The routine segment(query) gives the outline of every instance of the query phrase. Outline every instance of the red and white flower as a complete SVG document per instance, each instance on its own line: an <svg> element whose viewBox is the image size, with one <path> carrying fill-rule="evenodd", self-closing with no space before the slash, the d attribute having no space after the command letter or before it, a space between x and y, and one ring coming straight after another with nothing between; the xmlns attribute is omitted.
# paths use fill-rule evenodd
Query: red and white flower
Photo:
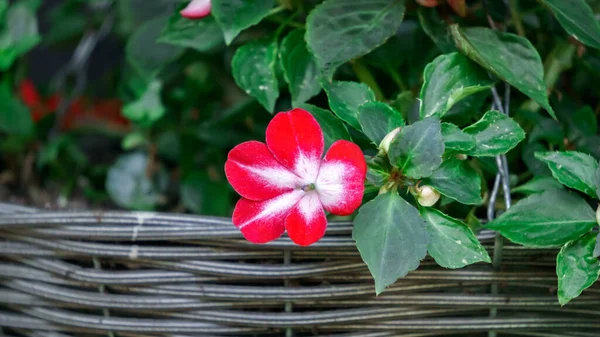
<svg viewBox="0 0 600 337"><path fill-rule="evenodd" d="M364 182L366 174L366 163L362 152L358 146L351 142L343 140L335 141L323 159L324 141L322 130L315 118L307 111L300 109L294 109L288 112L279 112L269 124L266 131L266 144L258 141L249 141L238 145L229 152L225 168L226 176L233 187L242 197L237 204L233 214L233 224L240 229L246 239L255 243L265 243L281 236L286 229L289 236L296 244L307 246L317 241L324 235L327 224L324 210L337 215L348 215L361 205L364 189Z"/></svg>
<svg viewBox="0 0 600 337"><path fill-rule="evenodd" d="M200 19L207 16L211 13L211 0L192 0L184 9L179 12L184 17L190 19Z"/></svg>

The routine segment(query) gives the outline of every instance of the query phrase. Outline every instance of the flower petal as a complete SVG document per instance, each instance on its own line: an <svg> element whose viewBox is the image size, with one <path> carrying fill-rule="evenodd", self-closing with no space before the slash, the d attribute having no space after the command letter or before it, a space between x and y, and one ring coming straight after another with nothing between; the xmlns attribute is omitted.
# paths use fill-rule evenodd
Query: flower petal
<svg viewBox="0 0 600 337"><path fill-rule="evenodd" d="M184 9L179 12L184 17L190 19L199 19L209 15L211 12L211 0L192 0Z"/></svg>
<svg viewBox="0 0 600 337"><path fill-rule="evenodd" d="M228 180L235 190L244 198L257 201L267 200L286 192L290 191L300 184L300 179L293 173L279 163L273 156L264 143L254 141L250 141L238 145L229 152L225 167L225 172Z"/></svg>
<svg viewBox="0 0 600 337"><path fill-rule="evenodd" d="M321 202L326 210L337 215L349 215L361 205L364 189L364 183L367 168L363 153L357 145L351 142L343 140L339 140L332 144L321 165L320 170L315 186Z"/></svg>
<svg viewBox="0 0 600 337"><path fill-rule="evenodd" d="M305 194L304 196L291 211L285 220L285 227L291 240L297 244L303 246L307 246L317 241L323 237L327 226L327 222L323 208L318 196L314 191Z"/></svg>
<svg viewBox="0 0 600 337"><path fill-rule="evenodd" d="M285 229L284 223L286 218L290 211L297 203L301 199L304 192L300 190L293 190L295 191L283 194L275 198L264 201L253 201L243 198L239 200L235 207L232 218L233 224L240 229L246 239L254 243L265 243L273 240L281 236Z"/></svg>
<svg viewBox="0 0 600 337"><path fill-rule="evenodd" d="M320 163L324 148L324 140L321 128L315 118L308 112L302 109L294 109L288 112L281 112L276 115L269 124L266 131L266 142L269 149L280 163L292 171L301 178L306 183L313 183L318 173Z"/></svg>

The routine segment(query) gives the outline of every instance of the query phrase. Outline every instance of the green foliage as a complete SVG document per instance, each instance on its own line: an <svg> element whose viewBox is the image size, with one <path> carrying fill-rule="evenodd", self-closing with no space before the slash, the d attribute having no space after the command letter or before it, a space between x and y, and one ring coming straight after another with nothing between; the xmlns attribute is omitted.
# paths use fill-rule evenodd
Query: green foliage
<svg viewBox="0 0 600 337"><path fill-rule="evenodd" d="M594 15L593 11L585 0L539 0L545 5L552 10L557 19L567 32L575 38L585 44L596 49L600 49L600 24Z"/></svg>
<svg viewBox="0 0 600 337"><path fill-rule="evenodd" d="M279 95L278 82L275 72L276 59L277 55L277 46L276 42L268 39L264 39L244 45L237 50L232 61L233 75L238 86L247 92L247 94L255 98L270 112L274 112L275 103Z"/></svg>
<svg viewBox="0 0 600 337"><path fill-rule="evenodd" d="M240 32L260 22L269 12L275 4L275 0L211 0L212 12L223 31L225 40L228 46Z"/></svg>
<svg viewBox="0 0 600 337"><path fill-rule="evenodd" d="M521 141L525 138L525 133L519 125L513 120L507 116L497 111L492 110L487 112L479 121L463 130L466 133L473 136L475 140L475 147L467 153L477 157L496 156L504 154L511 150Z"/></svg>
<svg viewBox="0 0 600 337"><path fill-rule="evenodd" d="M405 9L404 0L355 0L351 2L344 0L328 0L315 8L307 19L307 25L306 40L311 51L315 56L318 66L326 77L331 78L336 69L341 65L355 58L366 54L380 45L396 33L401 24Z"/></svg>
<svg viewBox="0 0 600 337"><path fill-rule="evenodd" d="M389 192L377 196L362 207L354 221L353 239L357 242L357 247L375 280L376 294L383 292L386 287L393 283L399 278L405 276L408 272L417 268L421 259L425 258L429 236L426 230L426 223L419 215L418 210L403 199L397 193Z"/></svg>
<svg viewBox="0 0 600 337"><path fill-rule="evenodd" d="M467 225L437 210L424 207L419 211L427 223L426 228L431 237L428 246L428 252L440 266L452 269L461 268L467 265L479 262L491 262L490 257L473 232Z"/></svg>
<svg viewBox="0 0 600 337"><path fill-rule="evenodd" d="M389 151L389 156L391 164L403 172L404 175L416 179L430 176L436 168L440 166L442 162L442 155L444 152L444 142L442 138L441 127L440 121L434 118L428 118L405 127L400 132L394 139L391 144Z"/></svg>
<svg viewBox="0 0 600 337"><path fill-rule="evenodd" d="M539 194L534 194L522 200L485 227L501 232L500 233L513 242L532 247L553 247L560 246L579 237L592 229L596 224L595 213L583 199L573 193L558 189L552 189Z"/></svg>
<svg viewBox="0 0 600 337"><path fill-rule="evenodd" d="M0 1L0 175L11 194L47 186L58 186L62 197L84 195L93 206L230 216L238 196L228 184L223 168L229 151L240 142L265 139L265 129L275 113L299 107L310 112L322 128L326 149L339 139L354 141L363 151L368 165L363 206L344 220L354 221L354 239L375 280L377 294L418 266L427 251L440 266L453 269L491 260L475 236L481 227L478 218L486 215L501 156L506 155L513 207L502 208L502 191L495 201L497 218L484 226L520 245L532 247L563 247L557 258L558 298L563 305L597 280L600 245L594 238L600 214L594 211L600 198L600 136L598 132L600 53L599 2L579 0L497 1L468 0L464 18L454 13L446 0L436 8L423 7L413 0L212 0L212 13L201 19L186 19L179 13L188 1L123 0L105 8L89 1L67 0L47 12L41 0ZM69 67L56 69L45 64L47 52L72 53L62 63ZM63 81L45 74L61 74L79 64ZM101 39L95 44L88 42L91 31Z"/></svg>
<svg viewBox="0 0 600 337"><path fill-rule="evenodd" d="M461 51L483 67L515 87L541 105L551 116L555 117L555 113L548 101L547 91L543 76L544 74L542 62L538 53L531 43L525 38L513 34L500 32L485 28L472 28L462 29L455 25L450 27L454 39Z"/></svg>
<svg viewBox="0 0 600 337"><path fill-rule="evenodd" d="M298 29L288 34L281 44L280 53L281 63L285 78L288 83L293 105L297 105L305 102L310 99L321 91L321 87L319 81L319 72L315 60L308 50L304 38L304 30Z"/></svg>
<svg viewBox="0 0 600 337"><path fill-rule="evenodd" d="M558 278L558 298L561 305L564 305L574 298L580 295L582 291L592 285L598 278L600 271L600 261L593 256L594 248L596 244L596 234L589 233L576 240L568 243L561 249L557 257L557 265L556 270Z"/></svg>
<svg viewBox="0 0 600 337"><path fill-rule="evenodd" d="M454 105L463 99L471 95L485 90L489 90L493 84L486 72L461 54L455 53L438 56L433 62L428 64L424 71L424 82L422 87L420 96L421 100L420 112L421 118L435 116L439 118L443 117Z"/></svg>
<svg viewBox="0 0 600 337"><path fill-rule="evenodd" d="M357 130L362 130L358 119L359 107L365 104L365 103L375 101L375 95L369 87L362 83L334 81L332 84L324 84L324 89L328 97L331 110L342 120L346 122Z"/></svg>

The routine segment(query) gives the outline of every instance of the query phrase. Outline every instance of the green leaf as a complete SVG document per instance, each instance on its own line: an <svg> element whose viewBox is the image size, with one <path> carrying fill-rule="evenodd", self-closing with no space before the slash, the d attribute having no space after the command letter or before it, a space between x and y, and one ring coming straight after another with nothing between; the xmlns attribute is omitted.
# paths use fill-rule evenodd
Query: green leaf
<svg viewBox="0 0 600 337"><path fill-rule="evenodd" d="M593 197L597 197L596 190L596 186L594 182L595 175L599 167L597 161L592 157L584 153L573 151L566 151L562 152L536 152L534 157L548 164L553 176L561 183L568 187L576 189L585 193Z"/></svg>
<svg viewBox="0 0 600 337"><path fill-rule="evenodd" d="M221 27L223 31L226 43L229 45L240 32L260 22L263 18L267 16L275 4L275 0L211 0L212 9L212 13Z"/></svg>
<svg viewBox="0 0 600 337"><path fill-rule="evenodd" d="M275 70L277 55L277 42L269 39L261 39L246 44L237 49L232 61L233 76L238 86L244 90L249 95L257 99L260 104L264 106L264 108L273 114L276 101L279 96L278 82Z"/></svg>
<svg viewBox="0 0 600 337"><path fill-rule="evenodd" d="M377 147L386 135L393 130L406 124L401 113L384 103L380 102L369 102L359 107L359 112L358 119L363 131L373 142Z"/></svg>
<svg viewBox="0 0 600 337"><path fill-rule="evenodd" d="M9 7L9 3L8 0L0 0L0 22L4 22L6 13Z"/></svg>
<svg viewBox="0 0 600 337"><path fill-rule="evenodd" d="M478 92L490 89L493 84L488 75L482 68L475 64L466 57L458 53L452 53L439 56L426 66L424 72L424 81L420 95L421 100L420 113L421 118L433 116L440 118L446 114L457 102L469 96Z"/></svg>
<svg viewBox="0 0 600 337"><path fill-rule="evenodd" d="M471 135L464 132L457 126L453 124L449 123L442 123L441 130L444 141L446 154L463 154L468 153L475 148L476 143L475 138Z"/></svg>
<svg viewBox="0 0 600 337"><path fill-rule="evenodd" d="M481 245L473 231L464 223L430 207L421 207L420 213L427 223L426 229L430 235L430 241L428 247L428 252L435 260L439 265L445 268L456 269L478 262L492 262L485 248Z"/></svg>
<svg viewBox="0 0 600 337"><path fill-rule="evenodd" d="M300 104L298 107L306 110L313 115L321 127L323 131L325 143L325 149L327 149L336 141L341 139L351 141L350 135L345 125L330 111L308 104Z"/></svg>
<svg viewBox="0 0 600 337"><path fill-rule="evenodd" d="M143 127L150 127L155 122L164 116L166 109L163 104L160 96L162 87L162 83L158 79L149 84L146 90L139 99L124 106L123 110L123 114L126 118Z"/></svg>
<svg viewBox="0 0 600 337"><path fill-rule="evenodd" d="M10 135L16 135L28 137L33 135L34 129L34 124L29 110L19 101L15 99L9 89L5 86L0 86L0 131Z"/></svg>
<svg viewBox="0 0 600 337"><path fill-rule="evenodd" d="M379 195L361 207L354 221L353 238L356 242L357 246L362 258L367 265L375 281L376 294L380 294L386 287L418 267L420 260L425 257L429 240L425 222L420 216L418 210L403 199L396 193L389 192Z"/></svg>
<svg viewBox="0 0 600 337"><path fill-rule="evenodd" d="M288 83L290 92L292 97L292 104L295 105L305 102L316 95L322 90L318 78L319 74L315 60L308 50L304 38L304 30L298 29L288 34L281 44L280 58L284 76Z"/></svg>
<svg viewBox="0 0 600 337"><path fill-rule="evenodd" d="M442 138L440 121L434 118L427 118L405 127L401 131L392 142L388 153L391 164L399 169L406 176L416 179L429 176L442 164L442 156L444 152L444 143Z"/></svg>
<svg viewBox="0 0 600 337"><path fill-rule="evenodd" d="M307 18L307 30L305 38L311 51L315 57L319 67L327 78L331 78L336 68L348 61L366 54L382 44L389 38L394 35L400 26L405 11L404 0L327 0L313 10Z"/></svg>
<svg viewBox="0 0 600 337"><path fill-rule="evenodd" d="M450 29L454 39L461 51L485 68L521 91L542 106L555 119L555 113L548 101L547 90L544 80L544 71L541 59L537 51L527 39L514 34L501 32L486 28L478 27L461 30L457 25L452 25Z"/></svg>
<svg viewBox="0 0 600 337"><path fill-rule="evenodd" d="M595 213L583 199L574 193L558 189L555 189L532 195L520 201L495 220L489 223L486 227L499 232L511 241L529 247L556 247L576 239L590 230L596 224Z"/></svg>
<svg viewBox="0 0 600 337"><path fill-rule="evenodd" d="M150 178L147 174L148 158L146 154L140 153L133 153L120 156L108 172L105 184L106 190L113 201L118 205L125 208L141 210L152 210L159 202L163 197L161 192L165 190L168 182L168 177L165 172L161 170L158 174Z"/></svg>
<svg viewBox="0 0 600 337"><path fill-rule="evenodd" d="M423 180L423 184L430 186L445 196L464 204L475 205L479 205L483 203L481 195L481 178L474 169L470 166L466 160L460 160L456 158L450 158L442 163L442 165L434 171L432 175Z"/></svg>
<svg viewBox="0 0 600 337"><path fill-rule="evenodd" d="M593 257L597 258L598 257L600 256L600 232L596 237L596 242L593 253ZM598 221L599 222L600 224L600 221Z"/></svg>
<svg viewBox="0 0 600 337"><path fill-rule="evenodd" d="M593 48L600 49L600 25L594 14L592 9L585 0L538 0L548 7L554 14L556 18L565 30L575 38L584 44Z"/></svg>
<svg viewBox="0 0 600 337"><path fill-rule="evenodd" d="M466 133L471 135L475 138L476 144L475 148L467 154L478 157L491 156L496 156L504 154L512 149L525 138L525 133L521 127L511 118L495 110L491 110L486 113L479 121L462 130Z"/></svg>
<svg viewBox="0 0 600 337"><path fill-rule="evenodd" d="M224 44L224 40L221 30L214 17L209 16L199 20L192 20L184 18L178 11L170 17L168 23L162 30L157 42L164 43L186 48L191 48L201 52L208 51Z"/></svg>
<svg viewBox="0 0 600 337"><path fill-rule="evenodd" d="M377 155L366 159L367 165L367 174L366 178L368 182L378 187L382 186L388 179L391 171L391 167L388 160L385 156Z"/></svg>
<svg viewBox="0 0 600 337"><path fill-rule="evenodd" d="M548 190L555 189L562 189L563 185L556 181L556 179L548 176L539 176L533 178L524 184L523 184L512 189L513 193L531 194L535 194L544 192Z"/></svg>
<svg viewBox="0 0 600 337"><path fill-rule="evenodd" d="M6 13L5 26L4 30L0 34L0 70L7 70L14 62L17 58L25 54L35 47L41 40L38 30L38 25L36 16L34 11L28 6L24 2L13 4Z"/></svg>
<svg viewBox="0 0 600 337"><path fill-rule="evenodd" d="M567 243L561 250L557 256L557 262L556 271L558 279L558 297L560 305L564 305L581 294L583 290L591 286L598 278L600 271L600 262L593 255L594 250L596 243L596 234L592 233L588 233L577 240Z"/></svg>
<svg viewBox="0 0 600 337"><path fill-rule="evenodd" d="M143 145L147 145L148 144L148 140L146 136L143 132L131 132L124 137L121 143L121 147L125 150L131 150L135 148L140 147Z"/></svg>
<svg viewBox="0 0 600 337"><path fill-rule="evenodd" d="M446 23L439 17L437 9L433 8L429 8L421 6L418 10L419 21L422 28L425 32L433 41L440 51L446 54L457 51L457 49L451 35L449 34Z"/></svg>
<svg viewBox="0 0 600 337"><path fill-rule="evenodd" d="M184 178L181 183L180 190L181 200L184 206L195 213L204 215L223 216L229 216L231 194L229 189L226 184L211 180L206 172L193 171Z"/></svg>
<svg viewBox="0 0 600 337"><path fill-rule="evenodd" d="M528 132L528 142L534 142L543 140L549 142L550 144L561 145L564 141L565 135L564 130L561 124L556 120L549 118L540 118L535 121L535 124L532 130Z"/></svg>
<svg viewBox="0 0 600 337"><path fill-rule="evenodd" d="M143 24L131 35L127 42L125 49L126 57L128 61L141 76L147 80L152 79L157 74L169 63L180 57L183 53L185 49L175 46L157 42L163 28L168 21L168 17L159 17Z"/></svg>
<svg viewBox="0 0 600 337"><path fill-rule="evenodd" d="M358 119L359 107L365 103L375 101L375 95L371 89L366 85L362 83L341 81L335 81L331 83L323 83L323 88L327 94L330 107L333 112L340 118L356 129L360 131L361 127Z"/></svg>

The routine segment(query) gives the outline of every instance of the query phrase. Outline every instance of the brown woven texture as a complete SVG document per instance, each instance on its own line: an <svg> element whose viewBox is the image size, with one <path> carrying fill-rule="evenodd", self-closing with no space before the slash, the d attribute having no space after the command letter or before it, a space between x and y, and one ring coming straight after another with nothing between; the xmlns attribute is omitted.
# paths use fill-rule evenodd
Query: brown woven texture
<svg viewBox="0 0 600 337"><path fill-rule="evenodd" d="M556 297L555 250L538 250L505 244L501 271L493 271L489 264L478 264L459 270L439 268L432 259L426 257L417 271L412 271L376 298L372 279L351 238L351 222L330 222L326 237L309 248L297 247L286 237L265 245L255 245L244 241L229 219L184 215L135 212L44 212L2 204L0 208L0 282L0 325L7 336L369 336L487 336L491 330L498 336L600 336L600 289L592 288L563 308L558 305ZM492 255L493 233L483 231L479 237ZM499 287L499 295L490 295L492 283Z"/></svg>

